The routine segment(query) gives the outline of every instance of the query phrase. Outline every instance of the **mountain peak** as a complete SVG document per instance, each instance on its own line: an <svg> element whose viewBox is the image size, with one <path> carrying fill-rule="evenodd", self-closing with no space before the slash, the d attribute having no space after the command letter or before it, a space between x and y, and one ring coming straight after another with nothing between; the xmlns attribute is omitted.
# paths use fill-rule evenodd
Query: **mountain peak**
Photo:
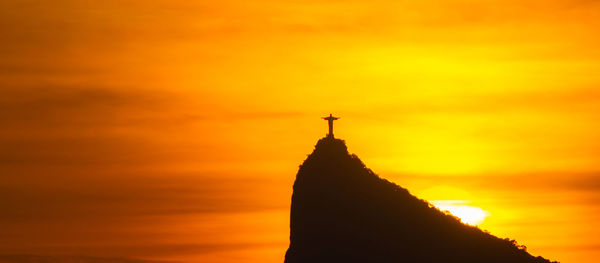
<svg viewBox="0 0 600 263"><path fill-rule="evenodd" d="M478 263L482 262L543 263L550 262L540 257L533 257L512 240L498 238L475 227L463 224L456 218L440 211L427 202L412 195L405 189L378 176L372 171L355 155L349 154L345 142L332 136L328 136L319 140L314 149L301 166L296 177L292 199L290 222L290 245L285 258L285 263L356 262L441 262Z"/></svg>
<svg viewBox="0 0 600 263"><path fill-rule="evenodd" d="M326 136L328 137L321 138L317 143L315 146L315 150L314 150L313 154L316 152L326 152L330 154L346 154L347 156L348 152L347 147L344 140L338 139L332 137Z"/></svg>

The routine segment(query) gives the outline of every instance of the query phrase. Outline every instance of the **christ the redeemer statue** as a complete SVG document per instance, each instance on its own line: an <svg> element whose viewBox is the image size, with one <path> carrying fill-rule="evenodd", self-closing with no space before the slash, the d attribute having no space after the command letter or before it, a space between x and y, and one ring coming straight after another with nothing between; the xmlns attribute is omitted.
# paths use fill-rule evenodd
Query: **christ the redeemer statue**
<svg viewBox="0 0 600 263"><path fill-rule="evenodd" d="M333 131L333 121L339 119L339 117L335 117L331 114L327 117L323 117L323 119L328 121L329 129L328 138L334 138Z"/></svg>

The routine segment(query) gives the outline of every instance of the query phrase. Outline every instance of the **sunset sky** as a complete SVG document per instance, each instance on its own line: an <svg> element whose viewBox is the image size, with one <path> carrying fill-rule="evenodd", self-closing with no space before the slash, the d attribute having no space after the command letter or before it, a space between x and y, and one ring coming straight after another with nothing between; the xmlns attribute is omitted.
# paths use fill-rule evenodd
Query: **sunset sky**
<svg viewBox="0 0 600 263"><path fill-rule="evenodd" d="M451 206L467 206L486 213L479 226L500 237L515 239L531 253L564 263L595 263L600 257L600 45L600 1L588 0L446 0L295 1L87 0L1 0L0 11L0 262L25 262L37 256L57 263L78 257L94 262L96 256L127 263L132 259L221 263L281 263L289 242L289 212L292 186L298 167L327 131L326 122L318 118L332 113L340 117L335 134L377 174L408 189L417 197Z"/></svg>

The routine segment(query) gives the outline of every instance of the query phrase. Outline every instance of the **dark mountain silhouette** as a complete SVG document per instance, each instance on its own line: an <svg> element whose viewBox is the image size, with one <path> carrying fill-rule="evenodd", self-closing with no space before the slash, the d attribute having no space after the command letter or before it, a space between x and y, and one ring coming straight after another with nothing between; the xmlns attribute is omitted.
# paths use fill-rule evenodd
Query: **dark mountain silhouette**
<svg viewBox="0 0 600 263"><path fill-rule="evenodd" d="M320 139L314 150L302 164L297 175L292 196L290 245L285 256L285 263L356 262L404 262L417 263L422 262L491 263L534 263L551 262L541 257L535 257L526 252L524 247L518 245L512 240L498 238L475 227L463 224L456 218L438 210L425 201L411 195L407 190L379 177L364 165L357 156L349 154L344 141L330 137Z"/></svg>

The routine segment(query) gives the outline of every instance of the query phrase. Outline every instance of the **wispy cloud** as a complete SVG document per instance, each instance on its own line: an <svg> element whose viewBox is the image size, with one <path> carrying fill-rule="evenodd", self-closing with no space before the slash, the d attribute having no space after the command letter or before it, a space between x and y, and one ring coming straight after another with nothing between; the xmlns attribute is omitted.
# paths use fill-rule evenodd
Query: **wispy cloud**
<svg viewBox="0 0 600 263"><path fill-rule="evenodd" d="M175 263L178 261L170 261L148 260L139 259L123 258L96 257L86 256L62 256L40 255L0 255L0 262L5 263Z"/></svg>

